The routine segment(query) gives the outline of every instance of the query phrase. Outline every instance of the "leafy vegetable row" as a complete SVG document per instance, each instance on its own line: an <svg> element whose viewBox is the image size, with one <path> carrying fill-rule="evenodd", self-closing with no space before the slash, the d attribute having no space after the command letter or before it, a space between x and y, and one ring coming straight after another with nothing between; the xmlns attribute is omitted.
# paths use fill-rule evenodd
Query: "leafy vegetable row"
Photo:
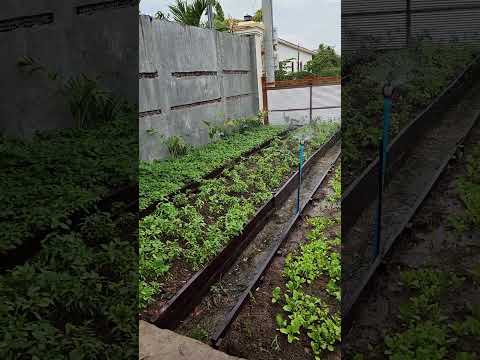
<svg viewBox="0 0 480 360"><path fill-rule="evenodd" d="M4 137L0 137L0 165L2 172L0 179L0 201L2 205L0 212L0 220L2 227L0 234L0 254L16 247L28 238L33 237L36 232L45 232L67 226L69 216L76 211L88 207L107 195L117 186L135 183L138 171L137 163L131 160L137 158L138 140L135 119L137 115L133 113L125 117L102 126L96 129L71 129L39 134L29 140Z"/></svg>
<svg viewBox="0 0 480 360"><path fill-rule="evenodd" d="M279 135L286 128L282 127L262 126L249 129L246 131L233 134L226 138L225 140L213 142L203 147L195 148L184 156L180 158L175 158L161 161L141 162L140 167L139 179L140 195L140 209L144 209L152 204L177 191L188 183L199 180L211 172L221 167L228 162L244 154L265 142Z"/></svg>
<svg viewBox="0 0 480 360"><path fill-rule="evenodd" d="M465 310L467 315L459 319L458 314L452 314L445 311L443 297L450 295L455 297L466 279L452 272L440 270L433 268L420 268L422 269L404 271L401 275L401 282L409 296L409 300L399 307L399 318L401 322L400 328L386 336L384 343L379 345L375 350L383 351L387 358L392 360L417 358L435 360L447 359L466 360L477 359L479 354L471 352L464 348L463 340L469 341L480 338L480 306L476 304L469 304ZM363 354L357 353L352 359L361 360L366 359Z"/></svg>
<svg viewBox="0 0 480 360"><path fill-rule="evenodd" d="M456 184L456 188L458 195L462 202L465 208L464 213L452 217L450 221L457 231L461 233L467 230L478 228L480 228L480 145L477 145L473 150L472 154L469 155L466 160L466 174L460 177Z"/></svg>
<svg viewBox="0 0 480 360"><path fill-rule="evenodd" d="M399 133L402 128L412 121L417 112L423 109L448 86L451 81L471 62L478 53L478 49L470 45L442 45L425 42L421 42L415 47L378 54L374 60L353 67L351 81L342 87L342 95L343 127L342 132L343 146L342 153L346 178L347 182L351 182L376 155L382 129L383 95L383 86L388 80L394 85L400 96L394 100L392 112L390 140Z"/></svg>
<svg viewBox="0 0 480 360"><path fill-rule="evenodd" d="M136 296L138 275L137 252L134 232L129 239L128 233L137 228L137 218L126 214L118 223L114 223L108 213L96 213L86 218L78 232L58 231L49 235L43 242L43 248L39 254L25 265L19 266L0 277L0 359L17 359L21 358L62 360L67 359L131 359L138 355L136 310L138 305Z"/></svg>
<svg viewBox="0 0 480 360"><path fill-rule="evenodd" d="M339 223L339 219L319 217L311 217L308 222L310 229L307 235L307 243L286 257L283 273L286 284L282 295L282 289L277 286L272 292L272 303L282 305L283 312L277 313L276 320L279 332L286 335L289 343L300 340L302 333L306 333L310 340L311 348L316 359L320 359L323 352L335 350L335 344L341 340L341 321L340 314L337 308L341 298L340 282L341 274L340 246L341 240L338 232L334 237L327 231ZM325 289L317 289L316 283L321 276L327 280ZM315 295L320 290L324 291L328 299ZM335 302L337 306L331 306Z"/></svg>
<svg viewBox="0 0 480 360"><path fill-rule="evenodd" d="M325 123L311 126L296 132L284 140L277 139L267 148L252 156L243 159L230 169L224 170L219 178L202 181L198 192L176 195L172 201L163 201L152 215L145 217L140 223L140 308L144 307L155 297L167 297L163 284L172 275L170 271L173 265L180 263L193 271L205 264L214 256L235 236L241 233L249 220L254 214L257 208L271 198L275 190L296 170L298 163L298 137L308 134L310 138L306 145L306 157L310 155L330 138L339 126L333 123Z"/></svg>

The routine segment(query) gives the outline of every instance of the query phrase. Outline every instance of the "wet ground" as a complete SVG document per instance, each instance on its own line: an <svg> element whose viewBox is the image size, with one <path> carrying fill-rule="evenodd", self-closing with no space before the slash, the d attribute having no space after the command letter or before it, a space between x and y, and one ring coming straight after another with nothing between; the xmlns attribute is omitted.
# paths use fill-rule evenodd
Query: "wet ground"
<svg viewBox="0 0 480 360"><path fill-rule="evenodd" d="M279 237L287 227L295 212L296 202L296 191L294 191L281 207L275 213L259 234L253 239L251 243L241 255L231 269L220 281L213 285L209 293L202 302L177 330L178 332L207 342L224 320L225 316L234 306L256 274L255 269L266 260L272 250L277 244ZM305 174L301 193L304 194L303 203L308 201L306 194L311 193L319 181L330 168L332 164L338 157L340 153L340 143L336 143L322 158L318 159L309 172ZM271 298L263 300L258 298L258 303L266 307L271 307ZM288 250L288 246L297 245L292 239L281 252ZM255 335L261 336L256 326L252 330ZM275 268L275 263L270 266ZM270 343L274 338L269 338ZM236 356L246 356L240 354ZM250 359L252 355L246 358Z"/></svg>
<svg viewBox="0 0 480 360"><path fill-rule="evenodd" d="M467 138L463 150L458 151L413 218L398 238L390 254L386 258L357 303L353 324L344 341L345 359L353 359L355 353L362 354L364 359L386 359L384 340L385 336L404 331L409 328L399 317L399 307L411 301L411 293L401 284L401 272L408 270L431 269L457 275L465 279L462 285L459 289L450 288L437 299L449 327L455 321L463 321L469 313L468 306L480 304L480 278L474 273L479 270L480 258L480 229L459 232L451 226L451 217L465 211L456 191L456 182L465 172L465 164L462 160L480 143L480 127L478 123ZM445 345L447 352L443 359L454 359L459 352L477 353L473 358L480 358L480 339L473 337L460 337ZM455 118L456 123L460 125L461 118ZM473 107L478 108L480 101Z"/></svg>
<svg viewBox="0 0 480 360"><path fill-rule="evenodd" d="M480 114L480 86L476 85L459 104L444 115L416 145L414 149L405 155L401 165L396 168L392 180L385 189L384 196L381 249L387 251L409 222L411 217L426 196L439 174L444 163L448 161L455 151L457 145L465 136ZM374 250L376 200L361 215L352 229L343 239L342 258L342 280L343 308L348 309L354 303L364 285L375 259ZM436 217L435 212L431 216Z"/></svg>
<svg viewBox="0 0 480 360"><path fill-rule="evenodd" d="M332 191L331 185L334 171L325 181L325 185L320 188L312 198L311 203L307 206L302 214L301 221L297 224L288 238L282 246L267 270L263 279L242 310L237 319L233 322L229 332L223 340L221 348L228 353L244 357L250 360L304 360L313 359L308 339L304 334L299 341L289 344L286 337L278 332L275 318L277 313L281 312L281 306L272 304L271 301L273 289L278 286L284 291L285 285L285 280L282 276L286 256L294 251L306 242L306 235L310 228L306 220L314 216L321 216L332 218L339 216L339 206L330 202L328 198ZM310 292L320 296L324 289L321 287L322 277L311 286ZM324 355L326 359L340 359L340 354L338 349L336 352ZM340 224L330 231L337 233L340 229Z"/></svg>

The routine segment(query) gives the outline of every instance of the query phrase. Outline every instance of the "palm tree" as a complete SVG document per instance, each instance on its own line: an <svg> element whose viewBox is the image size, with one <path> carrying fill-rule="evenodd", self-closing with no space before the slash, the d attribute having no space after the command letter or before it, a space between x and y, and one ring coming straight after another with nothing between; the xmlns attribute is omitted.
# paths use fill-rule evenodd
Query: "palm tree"
<svg viewBox="0 0 480 360"><path fill-rule="evenodd" d="M215 17L216 23L221 22L220 23L224 22L224 15L223 10L220 4L217 0L194 0L190 5L187 0L176 0L176 4L168 6L173 17L173 20L179 23L186 25L197 26L201 26L201 18L205 13L209 4L215 7ZM220 26L216 24L217 29Z"/></svg>
<svg viewBox="0 0 480 360"><path fill-rule="evenodd" d="M194 0L193 4L188 4L188 1L176 0L176 4L168 6L171 12L174 20L179 23L186 25L196 26L200 26L201 19L211 1L212 0Z"/></svg>

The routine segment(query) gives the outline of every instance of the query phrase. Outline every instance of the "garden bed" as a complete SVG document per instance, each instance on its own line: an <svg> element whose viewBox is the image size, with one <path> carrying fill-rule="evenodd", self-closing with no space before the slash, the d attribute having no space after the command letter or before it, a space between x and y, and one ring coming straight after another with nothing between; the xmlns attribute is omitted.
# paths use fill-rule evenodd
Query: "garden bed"
<svg viewBox="0 0 480 360"><path fill-rule="evenodd" d="M470 92L474 82L480 71L480 57L477 57L465 67L461 73L436 97L434 101L425 108L408 126L404 127L392 141L389 146L388 165L389 171L386 171L385 180L387 185L390 180L395 168L400 167L406 153L412 149L412 145L419 141L429 130L439 126L439 120L445 112L449 111L461 98ZM348 186L344 193L342 202L345 210L344 234L346 236L365 207L373 201L375 197L378 178L378 171L379 161L377 156L355 181ZM351 180L347 175L343 180L345 187ZM368 155L372 151L365 151L366 157L370 162ZM395 128L391 130L395 134ZM355 124L350 124L354 128ZM378 132L382 131L379 127Z"/></svg>
<svg viewBox="0 0 480 360"><path fill-rule="evenodd" d="M97 212L84 218L78 231L63 229L56 230L43 240L41 250L25 264L17 266L0 277L0 336L3 340L0 345L0 359L14 359L20 356L35 359L83 359L101 359L105 358L130 359L138 355L138 323L136 317L131 315L136 313L138 268L136 243L138 219L134 213L124 213L114 221L111 213Z"/></svg>
<svg viewBox="0 0 480 360"><path fill-rule="evenodd" d="M140 210L146 215L153 210L158 203L174 193L186 191L194 183L198 184L204 178L213 177L240 158L258 150L266 146L277 137L285 135L287 131L285 127L263 126L258 126L231 135L224 140L213 142L205 146L196 148L181 158L174 158L161 161L141 162L139 178L140 188Z"/></svg>
<svg viewBox="0 0 480 360"><path fill-rule="evenodd" d="M275 209L266 221L260 232L254 236L238 255L235 262L212 285L210 290L190 315L176 328L177 332L188 335L196 332L200 329L207 334L213 346L217 346L227 330L230 324L238 314L249 295L255 288L264 271L289 232L291 227L299 219L296 214L297 198L297 191L280 190L275 196ZM338 141L334 146L328 148L322 156L312 157L310 167L305 169L302 178L300 211L304 208L317 188L323 184L325 178L334 164L339 159L341 145ZM284 200L280 194L287 195ZM294 182L289 180L288 185ZM283 189L288 188L286 184Z"/></svg>
<svg viewBox="0 0 480 360"><path fill-rule="evenodd" d="M155 299L155 309L174 295L196 271L222 250L232 239L245 231L245 226L261 205L269 202L273 194L298 166L297 151L299 139L295 137L307 130L299 129L287 139L274 141L271 146L246 159L229 169L225 170L219 178L203 181L197 192L176 195L174 202L161 203L155 213L143 219L140 225L140 242L141 308ZM337 125L331 123L312 127L312 137L306 145L306 153L307 157L327 141L336 129Z"/></svg>
<svg viewBox="0 0 480 360"><path fill-rule="evenodd" d="M480 145L480 126L476 125L468 137L462 150L458 151L454 161L445 171L411 222L410 226L401 234L391 254L387 257L385 265L373 278L367 290L359 300L352 328L345 338L345 353L348 360L410 358L421 353L432 359L477 359L480 354L480 266L479 248L480 228Z"/></svg>
<svg viewBox="0 0 480 360"><path fill-rule="evenodd" d="M0 216L2 231L0 235L0 254L4 256L29 240L44 236L52 231L71 226L73 214L85 212L97 203L125 185L135 184L138 171L136 163L131 160L136 157L138 141L134 122L129 118L112 122L95 129L72 129L39 134L29 140L0 137L0 144L2 175L0 180L2 209Z"/></svg>
<svg viewBox="0 0 480 360"><path fill-rule="evenodd" d="M338 343L340 336L339 298L340 264L339 250L340 240L340 173L338 169L327 178L327 186L321 187L307 206L294 229L283 243L264 275L258 287L252 293L244 307L220 344L221 349L231 354L254 360L285 359L300 360L319 358L339 358ZM197 329L196 336L202 335L202 329Z"/></svg>
<svg viewBox="0 0 480 360"><path fill-rule="evenodd" d="M426 132L410 151L406 153L401 165L396 166L395 173L391 173L391 181L385 188L383 198L383 205L382 227L379 257L375 252L375 241L376 201L365 209L359 217L351 231L343 235L342 255L345 266L342 270L344 296L342 306L343 315L346 325L359 296L377 269L383 261L384 256L391 248L427 195L468 133L480 117L479 94L480 83L477 83L465 96L460 103L438 118L437 126ZM375 194L373 186L370 191Z"/></svg>
<svg viewBox="0 0 480 360"><path fill-rule="evenodd" d="M415 47L407 49L389 51L381 53L373 60L365 64L361 64L353 67L348 81L342 88L342 110L343 126L342 130L344 149L343 160L345 164L343 184L347 187L377 155L380 135L382 131L383 107L382 87L389 78L398 91L399 96L394 101L392 111L390 139L392 139L406 127L418 113L427 108L432 101L446 89L475 57L479 49L472 46L448 45L437 45L426 42L422 42Z"/></svg>

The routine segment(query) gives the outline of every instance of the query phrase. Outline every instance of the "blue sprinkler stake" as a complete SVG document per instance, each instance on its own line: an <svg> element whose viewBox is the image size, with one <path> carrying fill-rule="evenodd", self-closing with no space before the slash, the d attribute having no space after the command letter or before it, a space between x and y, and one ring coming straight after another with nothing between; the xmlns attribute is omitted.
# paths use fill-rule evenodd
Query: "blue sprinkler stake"
<svg viewBox="0 0 480 360"><path fill-rule="evenodd" d="M384 107L383 130L382 138L380 143L379 156L380 159L379 170L378 205L377 210L375 236L375 242L374 257L376 258L380 253L381 234L382 214L382 205L385 175L387 167L389 137L390 120L392 103L391 97L393 92L393 88L390 84L386 84L383 90L384 100Z"/></svg>
<svg viewBox="0 0 480 360"><path fill-rule="evenodd" d="M299 179L297 195L297 201L296 213L297 215L300 211L300 200L301 194L302 174L303 170L304 154L304 143L303 139L300 143L299 160Z"/></svg>

